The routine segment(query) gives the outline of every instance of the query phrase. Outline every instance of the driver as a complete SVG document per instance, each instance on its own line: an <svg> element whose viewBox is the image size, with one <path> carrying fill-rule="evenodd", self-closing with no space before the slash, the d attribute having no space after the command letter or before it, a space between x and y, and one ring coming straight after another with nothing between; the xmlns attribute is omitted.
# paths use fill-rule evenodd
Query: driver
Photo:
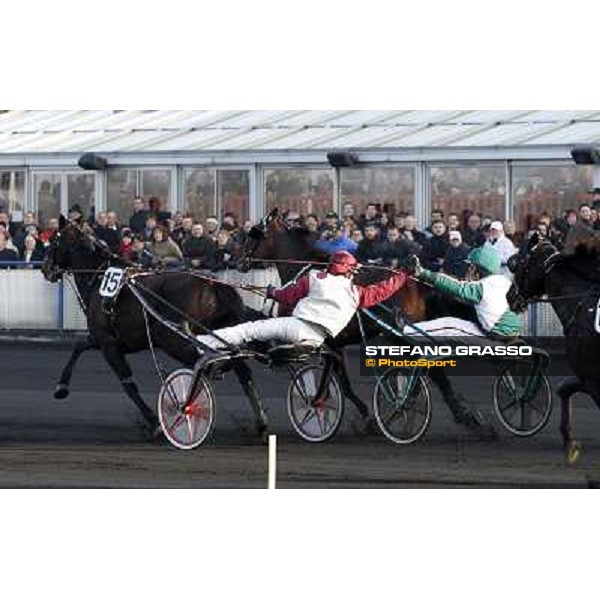
<svg viewBox="0 0 600 600"><path fill-rule="evenodd" d="M362 286L353 283L353 275L359 264L353 255L345 251L340 251L333 255L326 270L312 270L297 281L278 289L269 285L266 296L284 305L294 307L291 316L247 322L233 327L216 330L214 334L232 346L238 347L253 341L277 340L286 343L306 343L319 347L328 336L335 338L348 324L358 309L371 307L386 300L406 284L409 275L401 271L387 279L374 284ZM227 348L222 342L211 335L202 335L197 337L201 343L213 350ZM202 353L205 360L210 359L212 355L210 351Z"/></svg>
<svg viewBox="0 0 600 600"><path fill-rule="evenodd" d="M421 330L433 336L483 336L498 340L505 340L516 337L521 333L521 324L518 315L511 311L507 302L506 295L511 285L510 279L501 273L501 260L498 254L492 247L483 246L472 249L466 260L470 265L467 274L467 281L460 281L447 275L432 272L422 267L417 255L411 255L408 260L410 270L415 277L427 283L432 284L434 288L458 300L474 306L477 318L477 322L451 317L445 317L418 323L417 329L407 325L402 332L408 335L421 335Z"/></svg>

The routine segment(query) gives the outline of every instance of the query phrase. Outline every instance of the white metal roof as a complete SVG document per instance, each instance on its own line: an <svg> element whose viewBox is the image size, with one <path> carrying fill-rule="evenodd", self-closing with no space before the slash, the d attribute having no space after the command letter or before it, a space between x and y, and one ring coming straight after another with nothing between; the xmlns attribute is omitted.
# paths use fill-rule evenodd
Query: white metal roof
<svg viewBox="0 0 600 600"><path fill-rule="evenodd" d="M562 146L580 143L600 143L600 110L544 111L518 110L466 111L370 110L363 111L341 110L297 111L283 110L231 111L155 110L122 111L114 110L64 110L60 111L6 111L0 115L0 154L75 153L90 151L121 153L244 151L353 149L506 147L521 146Z"/></svg>

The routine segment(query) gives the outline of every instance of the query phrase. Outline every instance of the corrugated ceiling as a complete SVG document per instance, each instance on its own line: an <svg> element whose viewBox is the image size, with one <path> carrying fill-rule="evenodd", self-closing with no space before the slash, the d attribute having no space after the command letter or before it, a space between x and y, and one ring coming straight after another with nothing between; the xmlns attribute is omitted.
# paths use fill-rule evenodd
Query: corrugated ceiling
<svg viewBox="0 0 600 600"><path fill-rule="evenodd" d="M137 153L145 152L236 150L290 150L342 148L370 149L383 148L488 147L530 145L561 145L600 142L600 111L588 110L566 111L494 110L490 111L346 110L302 111L266 110L194 111L189 110L87 111L65 110L61 111L10 111L0 114L0 153L16 153L20 154L53 152L74 153L88 151Z"/></svg>

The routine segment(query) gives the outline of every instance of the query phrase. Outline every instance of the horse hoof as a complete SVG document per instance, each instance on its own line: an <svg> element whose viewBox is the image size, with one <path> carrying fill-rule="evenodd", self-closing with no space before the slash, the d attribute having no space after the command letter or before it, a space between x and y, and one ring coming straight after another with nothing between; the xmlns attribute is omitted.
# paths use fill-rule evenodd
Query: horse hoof
<svg viewBox="0 0 600 600"><path fill-rule="evenodd" d="M566 453L566 458L568 466L574 466L578 461L580 457L581 453L581 445L576 442L571 442L568 447Z"/></svg>
<svg viewBox="0 0 600 600"><path fill-rule="evenodd" d="M68 397L70 393L69 387L67 385L63 384L57 384L54 391L54 398L60 400L64 399Z"/></svg>
<svg viewBox="0 0 600 600"><path fill-rule="evenodd" d="M379 432L379 429L375 418L371 415L367 415L366 417L363 417L362 426L362 434L365 435L375 434Z"/></svg>
<svg viewBox="0 0 600 600"><path fill-rule="evenodd" d="M262 444L268 444L269 433L268 432L268 425L264 423L259 423L261 424L257 424L257 434Z"/></svg>

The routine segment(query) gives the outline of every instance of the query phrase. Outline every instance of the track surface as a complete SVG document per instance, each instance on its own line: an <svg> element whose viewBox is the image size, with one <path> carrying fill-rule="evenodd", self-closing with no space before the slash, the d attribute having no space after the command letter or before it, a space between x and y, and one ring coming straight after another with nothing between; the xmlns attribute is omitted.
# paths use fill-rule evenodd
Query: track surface
<svg viewBox="0 0 600 600"><path fill-rule="evenodd" d="M240 395L239 386L230 374L216 386L218 404L216 429L208 445L193 452L183 452L144 440L135 410L97 351L84 354L76 368L69 399L56 402L51 393L59 373L69 354L69 346L45 343L14 343L0 342L0 487L266 487L267 449L254 438L251 409ZM422 441L408 448L396 447L377 434L364 435L355 409L348 404L342 428L334 442L313 446L296 439L288 425L283 396L288 380L285 373L274 373L256 366L257 381L271 420L271 433L278 434L278 487L575 487L599 484L600 478L600 412L587 397L577 398L575 411L576 431L585 448L577 467L566 467L560 445L557 405L548 428L533 438L521 440L501 431L499 440L491 443L480 442L454 424L445 405L434 393L432 426ZM136 379L149 403L154 407L158 384L148 353L130 357ZM491 413L490 379L458 377L457 384L473 404ZM356 378L358 393L367 401L371 392L371 384ZM353 373L359 370L354 358Z"/></svg>

